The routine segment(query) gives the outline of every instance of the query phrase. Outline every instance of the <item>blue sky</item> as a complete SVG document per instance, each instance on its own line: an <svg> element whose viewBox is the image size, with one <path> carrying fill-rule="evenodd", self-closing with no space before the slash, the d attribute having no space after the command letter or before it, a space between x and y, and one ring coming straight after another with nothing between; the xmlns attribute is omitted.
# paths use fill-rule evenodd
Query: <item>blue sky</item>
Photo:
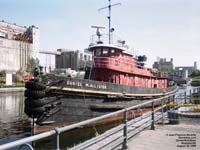
<svg viewBox="0 0 200 150"><path fill-rule="evenodd" d="M193 61L197 61L200 65L200 0L112 0L113 3L121 2L122 6L116 6L112 12L113 19L112 24L115 29L115 34L126 40L127 44L138 54L146 54L149 60L147 64L150 66L157 57L166 57L167 59L174 58L174 63L176 66L193 65ZM26 26L34 25L40 28L40 45L41 49L50 50L55 50L59 48L76 49L84 49L88 47L90 35L94 33L94 29L89 28L93 25L107 26L107 11L105 10L98 13L97 9L108 5L108 0L0 0L0 20L4 20L11 23L15 23L19 25Z"/></svg>

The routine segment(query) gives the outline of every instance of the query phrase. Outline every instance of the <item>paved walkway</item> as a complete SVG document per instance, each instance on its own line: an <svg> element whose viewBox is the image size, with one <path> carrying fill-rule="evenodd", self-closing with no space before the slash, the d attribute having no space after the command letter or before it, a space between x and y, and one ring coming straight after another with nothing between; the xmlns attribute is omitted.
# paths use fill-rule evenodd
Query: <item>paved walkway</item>
<svg viewBox="0 0 200 150"><path fill-rule="evenodd" d="M143 131L133 138L128 142L128 149L131 150L200 150L200 124L194 123L195 124L189 123L191 124L182 123L178 125L158 125L156 126L156 130L147 130Z"/></svg>

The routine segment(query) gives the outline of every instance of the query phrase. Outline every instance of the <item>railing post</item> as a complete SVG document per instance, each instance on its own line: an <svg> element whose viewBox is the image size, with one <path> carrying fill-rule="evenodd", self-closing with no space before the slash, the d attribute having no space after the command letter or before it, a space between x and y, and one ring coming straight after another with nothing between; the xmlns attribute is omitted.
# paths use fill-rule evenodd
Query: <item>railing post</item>
<svg viewBox="0 0 200 150"><path fill-rule="evenodd" d="M192 90L190 88L190 102L188 103L192 103Z"/></svg>
<svg viewBox="0 0 200 150"><path fill-rule="evenodd" d="M168 102L166 103L170 104L171 100L171 96L168 97ZM169 106L166 106L166 111L170 110L169 109Z"/></svg>
<svg viewBox="0 0 200 150"><path fill-rule="evenodd" d="M177 104L177 102L178 104L177 99L175 99L175 95L173 95L172 98L174 104Z"/></svg>
<svg viewBox="0 0 200 150"><path fill-rule="evenodd" d="M152 117L151 130L154 130L155 128L154 121L155 123L154 116L154 100L152 103Z"/></svg>
<svg viewBox="0 0 200 150"><path fill-rule="evenodd" d="M170 103L170 95L168 98L168 103Z"/></svg>
<svg viewBox="0 0 200 150"><path fill-rule="evenodd" d="M127 134L127 120L128 122L127 117L128 113L127 109L126 108L124 112L124 116L123 120L124 118L123 122L124 120L124 125L123 134L124 138L122 150L127 150L128 148L127 139L128 141Z"/></svg>
<svg viewBox="0 0 200 150"><path fill-rule="evenodd" d="M53 142L54 146L54 149L56 150L60 150L59 142L60 140L59 141L60 132L59 128L56 128L54 129L56 132L54 139L54 144Z"/></svg>
<svg viewBox="0 0 200 150"><path fill-rule="evenodd" d="M187 104L187 95L185 90L184 95L184 100L185 102L183 103Z"/></svg>
<svg viewBox="0 0 200 150"><path fill-rule="evenodd" d="M162 125L164 125L164 115L163 104L163 100L165 99L162 99L161 102L161 106L162 110L161 108L162 114Z"/></svg>

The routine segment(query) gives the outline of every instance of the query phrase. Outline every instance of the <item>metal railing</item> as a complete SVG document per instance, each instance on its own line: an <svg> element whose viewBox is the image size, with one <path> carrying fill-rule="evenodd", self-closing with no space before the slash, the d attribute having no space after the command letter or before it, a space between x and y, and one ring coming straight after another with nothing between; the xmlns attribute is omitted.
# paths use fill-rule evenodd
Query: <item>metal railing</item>
<svg viewBox="0 0 200 150"><path fill-rule="evenodd" d="M189 90L189 94L187 95L188 91L183 92L178 95L172 94L162 97L151 100L131 107L114 112L101 116L74 124L70 125L60 128L56 128L53 130L36 135L25 138L15 141L6 144L0 145L0 150L8 149L20 146L19 149L24 146L31 148L29 149L33 149L33 147L29 144L28 143L36 141L47 137L54 136L54 142L53 140L54 145L53 149L59 150L60 148L60 134L64 132L68 131L72 129L78 128L82 126L90 124L100 120L103 119L110 117L114 115L122 114L123 124L120 125L109 132L104 133L108 135L106 136L110 136L120 131L124 134L118 134L118 139L114 138L113 139L111 143L113 148L122 145L122 149L126 150L128 147L127 143L129 138L130 138L141 131L150 126L153 131L155 128L155 121L162 119L163 122L164 118L167 112L168 111L164 110L166 107L165 103L168 102L168 103L173 102L178 104L179 103L184 103L189 100L190 102L191 100L191 94L195 92L199 92L199 88L195 88L197 89ZM90 140L83 145L82 146L81 144L81 149L85 149L89 146L93 145L99 141L106 138L105 134L104 136L100 135L93 140ZM142 110L139 116L137 116L136 111L139 109L145 108L148 106L151 110L152 111L144 112ZM103 147L107 147L104 144Z"/></svg>

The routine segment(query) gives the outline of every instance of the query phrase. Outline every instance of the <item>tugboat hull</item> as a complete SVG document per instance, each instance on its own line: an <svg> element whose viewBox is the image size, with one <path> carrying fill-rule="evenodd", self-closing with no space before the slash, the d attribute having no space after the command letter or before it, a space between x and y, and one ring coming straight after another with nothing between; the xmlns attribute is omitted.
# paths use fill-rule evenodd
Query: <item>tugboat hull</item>
<svg viewBox="0 0 200 150"><path fill-rule="evenodd" d="M37 118L36 123L41 125L46 121L53 121L57 123L63 124L67 124L77 122L105 114L111 112L138 104L146 101L153 98L167 95L176 92L176 87L171 87L163 89L136 87L132 87L124 85L119 85L111 83L87 80L84 80L62 77L53 76L48 78L49 84L43 86L37 81L31 81L27 82L26 87L27 88L25 92L26 100L25 111L28 116L33 118ZM160 105L159 103L154 105ZM146 106L147 108L151 106Z"/></svg>

